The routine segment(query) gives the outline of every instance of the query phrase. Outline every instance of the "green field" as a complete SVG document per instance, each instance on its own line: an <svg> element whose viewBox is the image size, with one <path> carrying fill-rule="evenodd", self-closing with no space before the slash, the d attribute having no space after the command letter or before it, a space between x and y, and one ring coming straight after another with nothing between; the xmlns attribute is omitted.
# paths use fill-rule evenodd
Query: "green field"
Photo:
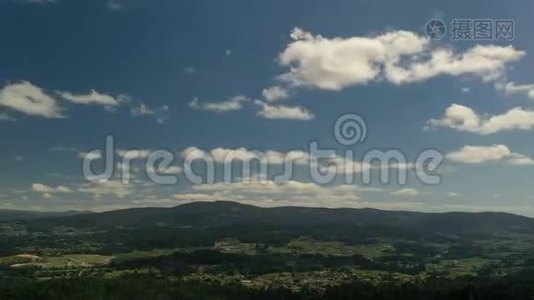
<svg viewBox="0 0 534 300"><path fill-rule="evenodd" d="M56 256L51 256L39 257L35 259L25 259L17 261L17 256L6 257L0 258L0 264L12 267L13 268L18 268L37 267L46 269L53 268L61 269L64 268L86 268L108 265L115 256L96 255L74 254L66 254L68 255Z"/></svg>

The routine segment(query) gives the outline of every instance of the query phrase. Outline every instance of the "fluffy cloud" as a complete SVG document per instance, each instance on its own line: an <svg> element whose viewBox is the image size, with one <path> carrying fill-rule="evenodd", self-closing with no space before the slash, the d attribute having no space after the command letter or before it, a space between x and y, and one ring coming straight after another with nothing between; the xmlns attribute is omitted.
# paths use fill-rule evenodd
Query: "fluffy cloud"
<svg viewBox="0 0 534 300"><path fill-rule="evenodd" d="M195 67L190 66L188 67L184 67L182 70L187 73L189 74L193 74L197 71Z"/></svg>
<svg viewBox="0 0 534 300"><path fill-rule="evenodd" d="M171 166L164 168L163 167L156 169L152 166L150 166L147 170L147 172L153 173L162 174L172 175L180 173L183 171L182 167L176 166Z"/></svg>
<svg viewBox="0 0 534 300"><path fill-rule="evenodd" d="M61 101L81 105L101 105L107 110L111 112L115 111L120 105L132 103L128 96L122 95L115 97L92 90L86 94L76 94L66 91L60 91L49 93L43 89L27 81L24 81L12 84L8 84L0 90L0 106L10 110L29 115L50 118L64 118L64 109L60 104ZM132 105L131 112L132 116L151 115L157 116L158 122L163 122L162 114L168 110L168 106L162 106L152 110L142 103L137 106ZM0 120L15 120L8 114L2 113Z"/></svg>
<svg viewBox="0 0 534 300"><path fill-rule="evenodd" d="M269 119L279 119L300 120L305 121L314 119L315 115L305 108L298 106L291 107L282 105L274 106L261 101L255 101L255 104L261 108L257 113L258 116Z"/></svg>
<svg viewBox="0 0 534 300"><path fill-rule="evenodd" d="M111 11L119 11L123 9L124 5L124 4L116 0L108 0L107 5L107 9Z"/></svg>
<svg viewBox="0 0 534 300"><path fill-rule="evenodd" d="M38 116L48 118L63 118L62 109L54 98L47 94L40 88L26 81L17 83L9 84L0 90L0 106L3 106L18 112L33 116Z"/></svg>
<svg viewBox="0 0 534 300"><path fill-rule="evenodd" d="M299 106L295 106L271 105L265 102L256 99L253 103L254 103L259 110L256 112L257 116L269 119L312 120L315 116L308 110ZM196 97L189 103L189 107L198 110L203 110L221 113L240 110L244 108L244 103L252 102L250 98L243 96L236 96L226 101L218 102L202 102ZM278 87L273 87L268 89L263 90L263 95L267 101L276 101L288 97L288 93L285 89Z"/></svg>
<svg viewBox="0 0 534 300"><path fill-rule="evenodd" d="M117 155L122 158L133 159L139 158L140 159L146 159L152 152L152 150L144 149L134 149L130 150L120 149L116 151Z"/></svg>
<svg viewBox="0 0 534 300"><path fill-rule="evenodd" d="M0 113L0 122L12 122L16 121L16 118L13 117L7 113Z"/></svg>
<svg viewBox="0 0 534 300"><path fill-rule="evenodd" d="M491 45L477 45L461 53L456 53L453 49L433 47L429 39L408 31L394 31L373 37L326 38L320 35L315 36L296 27L291 34L293 40L279 56L279 63L283 66L287 66L292 69L279 78L295 86L310 86L327 90L339 90L346 87L383 79L398 84L423 81L441 75L457 76L462 75L472 75L488 80L499 78L503 74L506 64L517 60L524 56L526 52L517 50L510 46L506 47Z"/></svg>
<svg viewBox="0 0 534 300"><path fill-rule="evenodd" d="M439 119L432 119L428 121L428 125L432 127L444 127L451 128L456 130L481 134L490 134L502 131L519 130L531 130L534 126L534 111L525 109L518 107L513 108L503 114L490 116L477 114L474 110L466 106L457 104L453 104L447 108L443 117Z"/></svg>
<svg viewBox="0 0 534 300"><path fill-rule="evenodd" d="M225 112L241 110L243 107L243 103L251 101L250 99L244 96L236 96L226 101L218 102L207 102L201 103L199 99L195 97L189 104L190 107L194 109L201 110L211 111L221 113Z"/></svg>
<svg viewBox="0 0 534 300"><path fill-rule="evenodd" d="M510 46L505 47L492 45L477 45L460 54L455 54L451 49L437 49L433 50L429 53L423 53L422 55L430 54L430 59L426 61L412 63L405 68L396 65L389 67L386 64L386 77L394 83L399 84L426 80L441 75L449 75L453 76L466 75L473 75L481 78L486 81L496 79L502 76L505 69L506 64L518 60L524 56L526 52L517 50Z"/></svg>
<svg viewBox="0 0 534 300"><path fill-rule="evenodd" d="M60 185L56 187L51 187L40 183L36 183L31 186L31 190L35 192L42 193L50 194L55 193L69 193L73 191L70 188L63 186Z"/></svg>
<svg viewBox="0 0 534 300"><path fill-rule="evenodd" d="M80 152L78 153L78 157L82 159L95 160L101 159L103 158L102 153L100 150L94 150L90 152Z"/></svg>
<svg viewBox="0 0 534 300"><path fill-rule="evenodd" d="M504 83L498 83L495 85L496 89L504 92L504 93L509 95L514 94L523 94L530 98L530 99L534 99L534 84L517 84L513 82L506 82Z"/></svg>
<svg viewBox="0 0 534 300"><path fill-rule="evenodd" d="M241 181L229 183L219 183L195 185L191 188L198 191L227 191L251 193L266 194L272 194L296 192L301 193L311 193L316 194L336 192L340 194L354 192L357 188L353 185L340 185L328 187L322 186L311 182L289 181L280 183L267 180L263 181L257 180L249 180L247 181Z"/></svg>
<svg viewBox="0 0 534 300"><path fill-rule="evenodd" d="M328 207L351 206L358 205L359 197L357 192L366 191L354 185L345 185L323 186L311 182L289 181L280 183L267 180L262 181L256 180L248 180L229 183L217 183L196 185L191 187L194 192L175 194L174 198L178 200L201 201L231 200L240 202L266 206L294 205L303 206L324 206Z"/></svg>
<svg viewBox="0 0 534 300"><path fill-rule="evenodd" d="M155 150L141 149L134 149L130 150L120 149L116 151L117 155L123 159L133 160L137 159L142 160L147 159ZM177 174L182 172L183 170L180 166L176 166L172 165L164 168L162 167L157 168L153 165L148 165L146 170L148 173L161 174ZM138 167L132 167L128 164L124 163L118 163L116 168L122 172L129 172L131 168L131 170L136 173L140 171Z"/></svg>
<svg viewBox="0 0 534 300"><path fill-rule="evenodd" d="M219 200L224 199L224 195L219 193L210 194L200 193L179 193L181 194L176 194L172 196L177 200L184 201L215 201Z"/></svg>
<svg viewBox="0 0 534 300"><path fill-rule="evenodd" d="M219 164L228 163L235 161L251 161L255 160L265 162L266 164L279 165L287 163L293 163L297 165L319 168L323 172L331 172L337 174L359 173L373 169L378 170L384 168L395 170L410 170L416 168L413 163L389 161L387 166L383 166L379 161L363 162L344 157L334 154L328 157L313 157L310 153L300 150L295 150L284 152L272 150L260 151L256 151L241 147L233 149L220 147L209 150L203 150L196 147L187 147L181 154L183 158L191 161L198 159L209 159Z"/></svg>
<svg viewBox="0 0 534 300"><path fill-rule="evenodd" d="M214 162L219 163L231 162L232 160L241 161L247 161L255 159L262 159L269 164L282 164L286 161L294 162L298 164L308 164L310 158L308 153L300 150L296 150L285 152L281 152L272 150L262 151L263 152L246 149L242 147L234 149L224 148L216 148L206 151L200 149L195 147L189 147L182 151L182 157L190 159L197 159L204 158L208 156L213 159Z"/></svg>
<svg viewBox="0 0 534 300"><path fill-rule="evenodd" d="M118 180L109 180L96 183L88 183L83 185L82 187L78 188L78 192L84 193L88 193L93 195L93 197L98 198L102 196L102 195L106 196L114 196L119 198L123 198L132 194L133 192L134 186L130 184L124 184Z"/></svg>
<svg viewBox="0 0 534 300"><path fill-rule="evenodd" d="M100 105L112 107L120 105L121 99L125 96L120 96L116 98L107 94L100 93L96 90L92 90L86 94L73 94L67 91L57 92L59 96L66 100L76 104L93 105Z"/></svg>
<svg viewBox="0 0 534 300"><path fill-rule="evenodd" d="M143 103L141 103L136 106L131 107L131 114L134 116L155 115L159 113L160 112L164 112L169 110L169 107L166 105L156 108L150 108Z"/></svg>
<svg viewBox="0 0 534 300"><path fill-rule="evenodd" d="M165 113L169 111L169 107L167 105L163 105L159 107L153 108L148 107L148 106L143 103L139 103L139 104L131 107L130 111L131 115L135 117L148 116L152 116L156 118L157 122L161 124L164 123L166 116L165 118Z"/></svg>
<svg viewBox="0 0 534 300"><path fill-rule="evenodd" d="M391 195L398 196L415 197L420 195L420 193L417 189L409 188L402 188L404 189L400 189L391 193Z"/></svg>
<svg viewBox="0 0 534 300"><path fill-rule="evenodd" d="M272 102L285 99L289 97L289 91L286 89L279 86L274 86L264 89L263 88L262 94L266 101L271 102Z"/></svg>
<svg viewBox="0 0 534 300"><path fill-rule="evenodd" d="M534 165L534 160L522 154L513 152L505 145L497 145L485 146L474 146L468 145L456 151L447 154L446 158L452 161L469 164L479 164L489 162L497 162L501 161L513 165Z"/></svg>

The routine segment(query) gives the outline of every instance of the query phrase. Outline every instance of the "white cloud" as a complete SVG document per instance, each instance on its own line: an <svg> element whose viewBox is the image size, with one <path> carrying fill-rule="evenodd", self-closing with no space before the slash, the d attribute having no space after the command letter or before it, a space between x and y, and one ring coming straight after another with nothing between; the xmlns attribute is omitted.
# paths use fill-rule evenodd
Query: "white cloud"
<svg viewBox="0 0 534 300"><path fill-rule="evenodd" d="M191 67L184 67L183 69L186 73L191 74L192 74L196 73L196 69L197 68L193 67L189 66Z"/></svg>
<svg viewBox="0 0 534 300"><path fill-rule="evenodd" d="M191 146L183 150L181 154L183 158L188 158L192 160L195 159L200 159L204 158L208 155L206 151L203 150L196 147Z"/></svg>
<svg viewBox="0 0 534 300"><path fill-rule="evenodd" d="M513 152L505 145L496 144L489 146L475 146L467 145L456 151L451 152L446 155L446 158L452 161L469 164L479 164L489 162L497 162L501 161L513 165L534 165L534 160L522 154Z"/></svg>
<svg viewBox="0 0 534 300"><path fill-rule="evenodd" d="M0 105L16 111L22 113L33 116L38 116L48 118L63 118L62 110L55 99L47 94L40 88L26 81L7 85L0 90Z"/></svg>
<svg viewBox="0 0 534 300"><path fill-rule="evenodd" d="M144 103L140 103L140 104L131 108L131 114L134 116L153 115L156 114L155 110L148 108Z"/></svg>
<svg viewBox="0 0 534 300"><path fill-rule="evenodd" d="M233 53L234 52L230 49L225 49L225 55L227 56L231 56Z"/></svg>
<svg viewBox="0 0 534 300"><path fill-rule="evenodd" d="M183 169L179 166L170 166L166 168L162 168L154 169L152 165L147 171L151 173L166 174L172 175L173 174L177 174L183 172Z"/></svg>
<svg viewBox="0 0 534 300"><path fill-rule="evenodd" d="M134 149L130 150L120 149L116 151L117 155L123 158L134 159L138 158L141 159L146 159L152 152L152 150L144 149Z"/></svg>
<svg viewBox="0 0 534 300"><path fill-rule="evenodd" d="M52 187L39 183L35 183L31 185L31 190L35 192L42 193L46 193L50 194L55 193L71 193L72 191L70 188L63 186L60 185L56 187Z"/></svg>
<svg viewBox="0 0 534 300"><path fill-rule="evenodd" d="M327 192L328 193L333 192L344 193L356 191L356 186L352 185L341 185L325 187L311 182L290 181L278 183L273 181L267 180L263 181L257 180L250 180L246 181L241 181L229 183L218 183L197 185L193 186L193 190L202 191L229 191L264 194L275 194L287 192L314 193L314 194Z"/></svg>
<svg viewBox="0 0 534 300"><path fill-rule="evenodd" d="M255 101L255 104L261 108L257 113L257 115L268 119L278 119L301 120L306 121L314 119L315 115L305 108L298 106L293 107L281 105L276 106L274 105L270 105L261 101Z"/></svg>
<svg viewBox="0 0 534 300"><path fill-rule="evenodd" d="M280 105L277 106L268 104L259 100L255 100L254 103L259 109L256 114L261 117L269 119L280 119L303 120L310 120L314 118L314 114L305 108L298 106L293 107ZM241 110L244 106L243 104L251 101L251 99L244 96L236 96L226 101L218 102L202 102L196 97L189 103L189 107L198 110L203 110L222 113ZM263 95L270 98L272 102L276 99L282 99L276 97L284 97L279 93L284 93L279 90L275 91L271 90L264 90Z"/></svg>
<svg viewBox="0 0 534 300"><path fill-rule="evenodd" d="M57 91L53 93L47 93L45 90L26 81L7 85L0 89L0 106L15 111L29 115L50 118L62 118L66 116L63 113L64 109L60 105L60 101L81 105L102 105L108 112L113 112L122 104L130 104L131 100L128 96L124 95L113 96L93 90L86 94L76 94L66 91ZM141 102L138 106L131 105L130 111L133 116L150 115L155 116L160 124L164 119L163 113L168 111L168 106L164 105L157 108L150 108ZM0 112L0 121L14 121L11 115L4 112Z"/></svg>
<svg viewBox="0 0 534 300"><path fill-rule="evenodd" d="M363 163L335 155L320 162L319 163L319 170L324 173L328 172L332 172L338 174L348 174L359 173L364 170L369 170L370 166L369 164L363 164Z"/></svg>
<svg viewBox="0 0 534 300"><path fill-rule="evenodd" d="M107 9L111 11L119 11L123 9L124 5L124 4L116 0L108 0L107 5Z"/></svg>
<svg viewBox="0 0 534 300"><path fill-rule="evenodd" d="M289 91L286 89L282 87L278 86L273 86L262 90L262 94L266 101L271 102L272 102L289 98Z"/></svg>
<svg viewBox="0 0 534 300"><path fill-rule="evenodd" d="M397 84L422 81L441 75L449 75L453 76L468 75L474 75L486 81L496 79L502 76L505 69L506 64L518 60L524 56L526 52L517 50L510 46L505 47L492 45L476 45L463 53L455 54L451 49L436 49L431 51L429 60L410 64L408 68L397 66L391 67L390 69L386 66L387 76L390 81Z"/></svg>
<svg viewBox="0 0 534 300"><path fill-rule="evenodd" d="M404 196L411 197L415 197L420 195L420 193L417 189L411 188L402 188L404 189L400 189L391 193L391 195L398 196Z"/></svg>
<svg viewBox="0 0 534 300"><path fill-rule="evenodd" d="M133 192L133 185L129 184L124 184L118 180L106 180L108 181L103 181L99 183L88 183L79 188L77 192L87 193L91 194L95 197L101 197L102 195L115 196L119 198L123 198L132 194Z"/></svg>
<svg viewBox="0 0 534 300"><path fill-rule="evenodd" d="M461 53L457 53L451 49L434 47L429 39L408 31L394 31L373 37L326 38L320 35L315 36L296 27L291 34L293 40L279 56L279 63L283 66L288 66L292 69L279 78L295 86L310 86L327 90L339 90L349 86L363 84L378 80L385 79L395 84L399 84L423 81L441 75L457 76L462 75L473 75L486 80L490 80L502 77L506 64L517 60L524 56L526 52L517 50L510 46L505 47L492 45L477 45Z"/></svg>
<svg viewBox="0 0 534 300"><path fill-rule="evenodd" d="M304 206L323 206L327 207L356 206L359 204L359 199L358 192L366 190L353 185L345 185L323 186L310 182L290 181L279 183L268 180L261 181L257 180L248 180L229 183L217 183L196 185L191 187L193 192L175 194L174 198L178 200L201 201L229 200L258 205L267 206L293 205Z"/></svg>
<svg viewBox="0 0 534 300"><path fill-rule="evenodd" d="M513 108L503 114L490 116L477 114L474 110L466 106L457 104L453 104L447 108L443 117L439 119L432 119L427 122L430 127L444 127L451 128L456 130L481 134L493 134L501 131L520 130L531 130L534 126L534 111L525 109L518 107Z"/></svg>
<svg viewBox="0 0 534 300"><path fill-rule="evenodd" d="M102 153L100 150L94 150L90 152L80 152L78 153L78 157L82 159L95 160L101 159L103 158Z"/></svg>
<svg viewBox="0 0 534 300"><path fill-rule="evenodd" d="M533 165L534 165L534 161L533 159L522 154L512 153L512 155L511 156L507 158L506 162L509 164L518 166Z"/></svg>
<svg viewBox="0 0 534 300"><path fill-rule="evenodd" d="M284 164L285 161L294 162L297 164L305 164L309 163L309 153L299 150L294 150L286 152L274 151L275 150L259 151L250 150L242 147L234 149L224 148L220 147L205 151L195 147L189 147L182 151L182 157L192 159L198 159L208 156L212 158L214 162L219 163L231 162L233 160L246 161L256 159L260 159L265 160L266 163L271 164Z"/></svg>
<svg viewBox="0 0 534 300"><path fill-rule="evenodd" d="M146 105L143 103L139 103L138 105L134 106L131 107L130 111L131 115L135 117L146 116L151 116L155 117L159 124L160 123L164 123L165 119L166 118L165 113L169 111L169 107L167 105L163 105L155 108L151 108Z"/></svg>
<svg viewBox="0 0 534 300"><path fill-rule="evenodd" d="M534 99L534 84L517 84L513 82L506 82L504 83L499 83L495 84L496 89L504 92L504 93L509 95L514 94L523 94L527 96L531 99Z"/></svg>
<svg viewBox="0 0 534 300"><path fill-rule="evenodd" d="M16 118L13 117L7 113L0 113L0 122L12 122L16 121Z"/></svg>
<svg viewBox="0 0 534 300"><path fill-rule="evenodd" d="M92 105L90 104L107 106L111 107L118 106L122 100L122 96L114 97L107 94L100 93L96 90L92 90L86 94L73 94L70 92L65 91L57 92L59 96L66 100L76 104Z"/></svg>
<svg viewBox="0 0 534 300"><path fill-rule="evenodd" d="M211 111L221 113L225 112L241 110L243 107L243 103L251 101L250 99L244 96L236 96L226 101L218 102L207 102L201 103L199 99L195 97L189 104L189 107L194 108L192 109Z"/></svg>
<svg viewBox="0 0 534 300"><path fill-rule="evenodd" d="M182 193L180 194L176 194L172 196L177 200L184 201L215 201L223 199L221 194L217 194L193 193Z"/></svg>
<svg viewBox="0 0 534 300"><path fill-rule="evenodd" d="M214 162L219 164L228 163L235 161L260 161L267 164L280 165L287 163L293 163L296 165L316 167L323 172L329 172L339 174L359 173L373 169L378 170L385 168L392 170L408 170L416 168L413 163L399 163L393 160L389 161L389 165L383 167L379 162L375 160L371 162L363 162L350 159L334 154L329 157L311 157L309 152L298 150L293 150L285 152L277 151L273 150L257 151L241 147L233 149L220 147L209 150L203 150L196 147L189 147L181 152L182 158L190 160L211 158Z"/></svg>

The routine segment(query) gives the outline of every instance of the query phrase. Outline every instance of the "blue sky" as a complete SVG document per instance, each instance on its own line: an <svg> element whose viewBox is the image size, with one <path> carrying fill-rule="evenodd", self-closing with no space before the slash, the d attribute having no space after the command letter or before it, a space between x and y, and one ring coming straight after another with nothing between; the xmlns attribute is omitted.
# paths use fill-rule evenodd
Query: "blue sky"
<svg viewBox="0 0 534 300"><path fill-rule="evenodd" d="M1 142L0 203L1 208L48 210L82 209L101 210L139 206L170 206L191 200L233 200L265 206L279 205L340 206L432 211L466 210L471 211L494 210L533 215L534 145L531 138L534 127L534 42L531 38L533 2L525 0L512 4L501 1L442 1L439 5L425 1L310 1L156 1L0 0L0 130ZM311 140L341 153L348 148L338 144L332 134L333 124L340 115L351 112L364 117L368 130L365 142L350 147L359 159L370 149L399 149L412 161L425 148L439 149L446 158L439 170L443 181L438 185L423 185L411 176L407 185L373 183L369 185L353 184L353 190L338 181L325 186L314 184L306 174L299 174L288 183L269 181L260 186L237 181L229 185L213 184L191 185L183 178L181 160L185 149L221 150L252 149L282 153L298 149L307 150ZM106 135L114 135L117 149L168 149L177 154L175 166L178 183L164 186L152 184L141 171L129 185L120 184L118 177L97 185L83 178L81 155L93 149L103 149ZM435 18L443 20L449 29L452 19L513 19L516 33L513 40L451 40L449 31L442 40L429 40L423 31L427 22Z"/></svg>

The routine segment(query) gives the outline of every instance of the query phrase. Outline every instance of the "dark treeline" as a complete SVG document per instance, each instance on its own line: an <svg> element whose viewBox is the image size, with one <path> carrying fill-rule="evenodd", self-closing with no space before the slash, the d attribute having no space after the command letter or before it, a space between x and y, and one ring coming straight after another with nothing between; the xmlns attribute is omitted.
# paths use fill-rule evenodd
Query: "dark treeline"
<svg viewBox="0 0 534 300"><path fill-rule="evenodd" d="M417 256L407 256L404 262L396 256L388 256L384 259L372 261L362 255L358 254L347 256L328 256L320 254L279 254L260 253L253 255L234 253L225 253L214 250L205 249L188 252L178 252L168 256L146 257L134 259L112 261L110 267L122 270L149 268L155 268L165 273L180 275L191 273L200 265L207 267L202 271L217 274L243 274L256 275L280 272L302 272L318 270L351 268L355 266L365 270L377 270L395 272L407 274L417 274L425 269L424 264L420 263Z"/></svg>
<svg viewBox="0 0 534 300"><path fill-rule="evenodd" d="M46 299L61 300L80 299L91 300L104 299L117 300L154 299L158 300L175 299L287 299L411 299L530 299L534 294L534 282L515 278L489 279L468 277L455 279L433 277L420 281L401 283L394 280L383 280L378 283L357 280L337 286L324 289L316 289L312 287L304 288L297 291L275 286L264 289L250 289L238 284L225 284L183 280L171 277L163 277L152 274L134 274L115 278L89 277L66 278L38 281L30 277L0 278L0 299L21 300Z"/></svg>

